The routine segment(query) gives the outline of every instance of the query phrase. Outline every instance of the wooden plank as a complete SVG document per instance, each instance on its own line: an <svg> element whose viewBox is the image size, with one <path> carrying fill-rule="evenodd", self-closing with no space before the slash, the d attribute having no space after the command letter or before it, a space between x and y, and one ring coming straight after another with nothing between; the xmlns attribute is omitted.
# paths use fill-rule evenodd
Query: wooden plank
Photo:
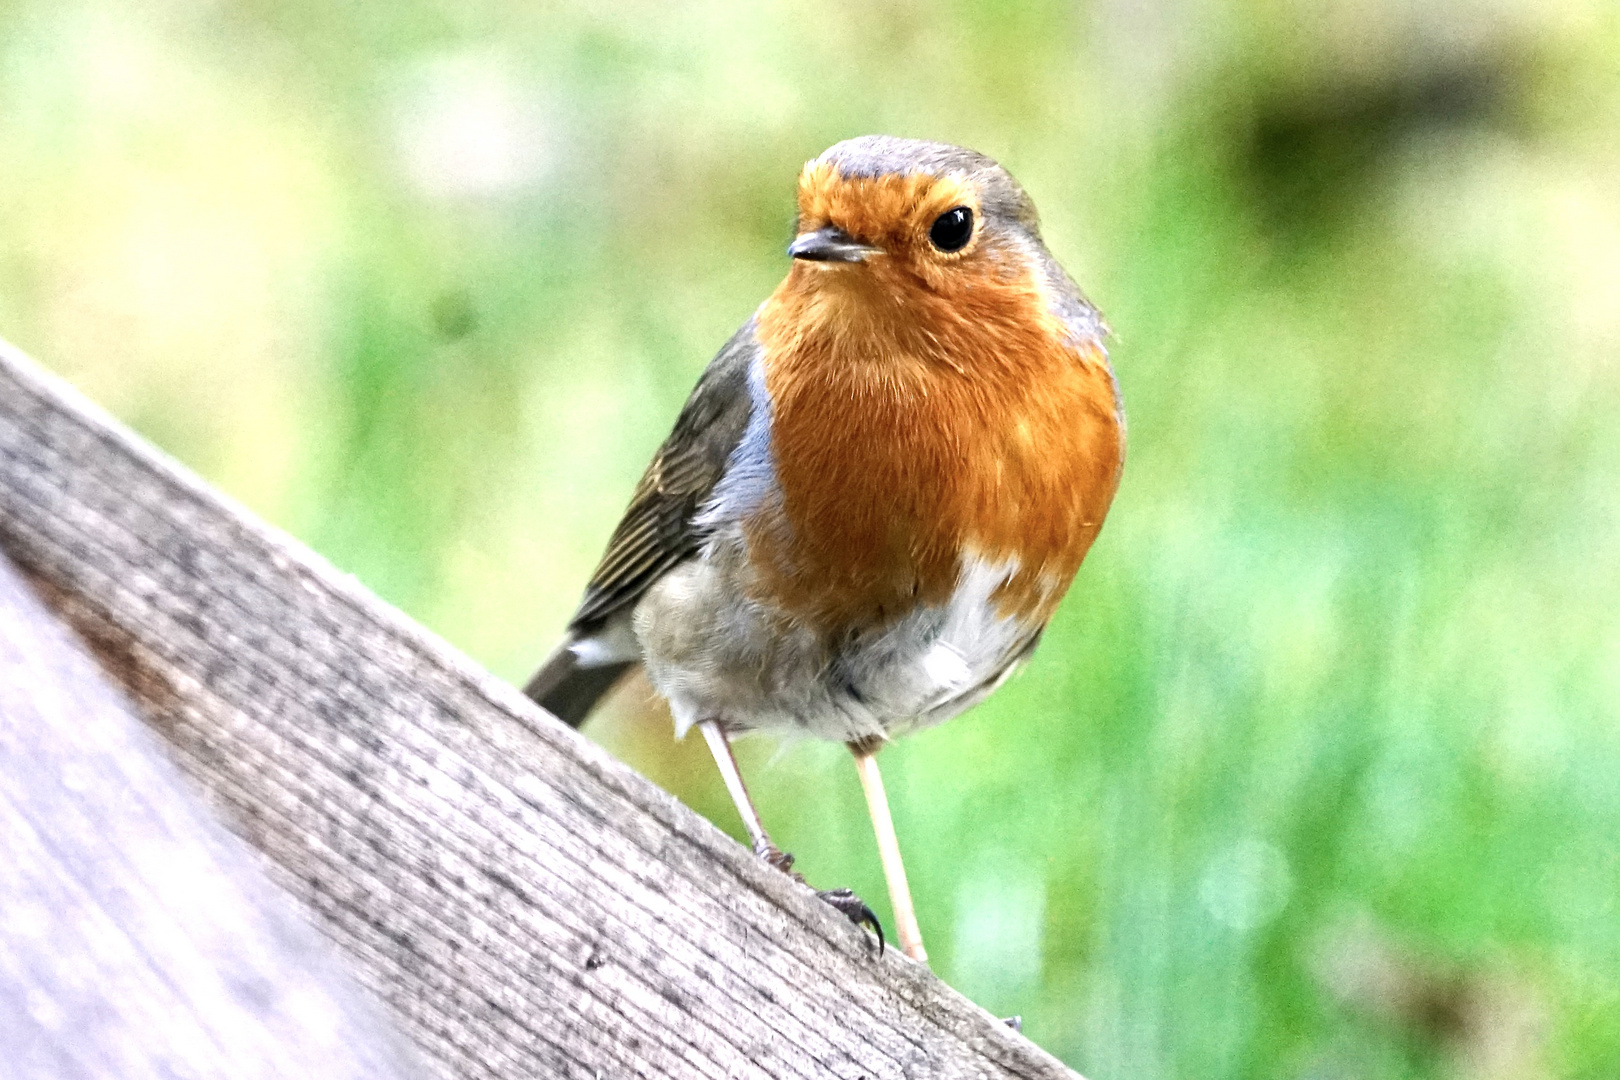
<svg viewBox="0 0 1620 1080"><path fill-rule="evenodd" d="M0 1073L14 1080L148 1079L174 1076L351 1080L416 1077L406 1045L286 896L266 879L256 858L212 819L156 740L107 685L93 663L0 557L0 929Z"/></svg>
<svg viewBox="0 0 1620 1080"><path fill-rule="evenodd" d="M222 498L14 351L0 348L0 544L93 648L234 830L265 855L276 879L299 898L444 1077L843 1077L1071 1077L1068 1069L893 950L879 959L869 937L693 813L297 544Z"/></svg>

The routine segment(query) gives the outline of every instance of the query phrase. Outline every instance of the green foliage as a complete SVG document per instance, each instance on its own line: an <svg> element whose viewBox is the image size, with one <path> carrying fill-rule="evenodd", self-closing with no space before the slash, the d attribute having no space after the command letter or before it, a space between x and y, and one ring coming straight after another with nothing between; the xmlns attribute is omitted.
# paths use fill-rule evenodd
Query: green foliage
<svg viewBox="0 0 1620 1080"><path fill-rule="evenodd" d="M19 0L0 11L0 329L186 461L503 675L519 681L554 641L635 479L705 362L783 273L797 167L835 139L876 130L962 142L1002 159L1037 199L1051 246L1108 315L1130 420L1130 458L1114 513L1032 665L976 713L887 749L882 759L936 970L1092 1077L1612 1076L1620 1065L1620 713L1620 367L1619 22L1605 5L1274 3L1030 5L577 5L247 2L204 5ZM743 755L767 820L819 886L852 885L886 915L882 882L853 770L838 747L753 743ZM734 832L735 819L695 740L678 746L645 688L630 688L588 732Z"/></svg>

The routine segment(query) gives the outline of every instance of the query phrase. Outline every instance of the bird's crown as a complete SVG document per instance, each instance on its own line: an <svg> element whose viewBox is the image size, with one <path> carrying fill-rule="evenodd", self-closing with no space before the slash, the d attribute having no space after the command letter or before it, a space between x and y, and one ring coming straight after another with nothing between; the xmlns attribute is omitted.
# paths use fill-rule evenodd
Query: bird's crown
<svg viewBox="0 0 1620 1080"><path fill-rule="evenodd" d="M802 260L836 263L862 262L877 254L888 255L930 277L953 262L964 260L1000 241L1039 240L1038 220L1033 203L1014 179L996 161L970 150L940 143L883 136L867 136L838 143L806 164L798 182L798 234L790 253Z"/></svg>

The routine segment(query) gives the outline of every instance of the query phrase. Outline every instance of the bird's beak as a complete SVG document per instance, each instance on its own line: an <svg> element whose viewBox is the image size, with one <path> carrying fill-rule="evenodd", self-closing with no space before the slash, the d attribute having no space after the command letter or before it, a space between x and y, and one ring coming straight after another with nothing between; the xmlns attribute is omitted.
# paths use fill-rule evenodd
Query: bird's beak
<svg viewBox="0 0 1620 1080"><path fill-rule="evenodd" d="M808 261L852 263L862 262L870 256L881 253L880 248L858 242L836 226L827 226L817 230L799 235L788 247L787 252L791 257Z"/></svg>

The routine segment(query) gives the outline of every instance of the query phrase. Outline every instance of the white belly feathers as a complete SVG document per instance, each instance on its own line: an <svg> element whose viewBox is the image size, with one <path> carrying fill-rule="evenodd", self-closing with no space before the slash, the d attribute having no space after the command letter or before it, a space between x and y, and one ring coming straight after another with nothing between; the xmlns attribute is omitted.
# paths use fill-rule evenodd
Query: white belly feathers
<svg viewBox="0 0 1620 1080"><path fill-rule="evenodd" d="M652 684L669 700L680 735L698 722L714 718L731 731L759 730L803 734L840 741L889 736L948 720L990 693L1031 648L1041 626L999 614L991 597L1017 568L1013 560L997 563L965 557L956 590L944 604L924 606L883 627L830 642L772 606L756 600L740 527L730 526L713 537L702 556L676 568L652 586L634 610L633 625Z"/></svg>

